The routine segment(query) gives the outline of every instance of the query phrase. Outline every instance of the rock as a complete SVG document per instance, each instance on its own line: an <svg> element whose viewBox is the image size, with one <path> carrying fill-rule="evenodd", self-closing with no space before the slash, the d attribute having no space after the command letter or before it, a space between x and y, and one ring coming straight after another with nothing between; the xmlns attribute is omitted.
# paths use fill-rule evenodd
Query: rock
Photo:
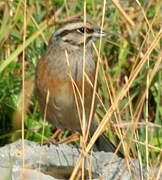
<svg viewBox="0 0 162 180"><path fill-rule="evenodd" d="M46 145L41 147L40 144L33 142L25 140L24 143L24 169L23 166L23 158L22 141L20 140L18 141L0 148L0 171L1 179L5 179L5 178L17 180L23 179L28 180L39 179L43 180L68 179L72 172L80 153L80 150L70 145L62 145L64 144L57 145L51 144L50 146ZM140 168L138 161L133 159L129 161L129 171L128 166L125 160L118 157L112 153L100 152L91 152L85 159L85 179L89 179L88 175L91 169L93 179L97 179L101 178L107 180L114 180L121 179L125 180L134 179L140 179Z"/></svg>

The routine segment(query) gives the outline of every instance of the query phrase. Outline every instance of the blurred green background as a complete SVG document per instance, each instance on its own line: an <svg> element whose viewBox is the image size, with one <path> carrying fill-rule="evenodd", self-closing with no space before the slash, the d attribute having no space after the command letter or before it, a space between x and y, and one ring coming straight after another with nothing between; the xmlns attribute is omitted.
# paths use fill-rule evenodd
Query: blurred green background
<svg viewBox="0 0 162 180"><path fill-rule="evenodd" d="M0 3L0 147L21 138L21 128L19 129L16 124L21 118L19 111L21 107L22 74L23 44L24 31L26 34L25 49L25 79L33 79L37 62L45 50L49 39L53 32L65 21L73 16L83 17L84 0L26 0L27 11L26 24L26 32L24 30L24 0L1 0ZM121 12L113 1L107 0L106 5L104 23L104 29L109 34L102 42L101 54L102 60L100 64L99 77L98 82L99 86L98 93L105 107L99 104L97 110L96 117L100 122L111 105L112 101L120 92L130 75L133 74L135 69L142 59L162 27L162 0L137 1L131 0L120 0ZM162 135L162 63L162 40L161 38L147 59L147 63L141 68L139 73L131 85L129 91L118 105L118 109L115 113L109 124L106 134L115 144L118 144L120 138L119 134L123 137L127 147L130 156L141 158L143 162L148 161L146 157L149 157L149 164L159 165L161 161ZM42 137L43 123L42 119L40 115L38 103L33 94L29 101L29 104L26 110L25 123L25 139L40 142ZM87 19L101 26L103 6L104 1L100 0L86 0L86 9ZM52 126L46 123L45 125L44 140L48 140L52 134ZM30 92L32 86L29 81L25 90ZM63 139L69 132L67 131L59 138ZM148 150L145 144L146 140L148 140ZM115 128L117 124L120 124L120 133L119 128ZM128 19L124 16L123 12L127 13Z"/></svg>

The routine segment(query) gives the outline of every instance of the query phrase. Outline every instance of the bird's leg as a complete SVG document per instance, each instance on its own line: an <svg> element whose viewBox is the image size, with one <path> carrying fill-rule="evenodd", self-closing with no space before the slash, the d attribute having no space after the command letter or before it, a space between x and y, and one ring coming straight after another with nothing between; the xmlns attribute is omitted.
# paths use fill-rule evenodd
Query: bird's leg
<svg viewBox="0 0 162 180"><path fill-rule="evenodd" d="M57 138L58 140L58 138L60 135L61 134L64 132L60 129L57 129L53 134L51 138L47 141L43 142L43 145L58 144L59 144Z"/></svg>
<svg viewBox="0 0 162 180"><path fill-rule="evenodd" d="M76 133L73 134L63 140L58 143L60 144L68 144L72 142L76 141L80 139L80 134L76 132Z"/></svg>

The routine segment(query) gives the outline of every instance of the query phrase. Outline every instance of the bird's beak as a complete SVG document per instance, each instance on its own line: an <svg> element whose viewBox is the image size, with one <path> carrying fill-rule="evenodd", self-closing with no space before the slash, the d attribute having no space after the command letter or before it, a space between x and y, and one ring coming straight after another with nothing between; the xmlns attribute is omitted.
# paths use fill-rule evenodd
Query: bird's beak
<svg viewBox="0 0 162 180"><path fill-rule="evenodd" d="M100 29L96 30L93 34L94 37L98 38L106 36L108 34L103 30Z"/></svg>

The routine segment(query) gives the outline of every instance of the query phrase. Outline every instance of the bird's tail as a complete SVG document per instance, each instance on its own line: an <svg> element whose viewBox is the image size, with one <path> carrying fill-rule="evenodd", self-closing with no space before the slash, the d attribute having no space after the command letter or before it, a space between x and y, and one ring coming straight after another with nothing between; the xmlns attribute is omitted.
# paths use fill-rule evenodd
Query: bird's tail
<svg viewBox="0 0 162 180"><path fill-rule="evenodd" d="M102 135L100 135L96 141L95 144L94 150L97 151L112 152L114 153L115 152L117 148L106 136ZM94 133L97 128L97 123L95 119L94 119L91 129L91 135L94 134ZM123 158L125 156L120 152L118 150L117 154L118 156Z"/></svg>
<svg viewBox="0 0 162 180"><path fill-rule="evenodd" d="M98 139L96 140L95 144L97 151L114 152L113 153L116 151L117 147L108 139L104 135L100 135ZM118 156L123 158L124 157L122 153L118 151L117 154Z"/></svg>

